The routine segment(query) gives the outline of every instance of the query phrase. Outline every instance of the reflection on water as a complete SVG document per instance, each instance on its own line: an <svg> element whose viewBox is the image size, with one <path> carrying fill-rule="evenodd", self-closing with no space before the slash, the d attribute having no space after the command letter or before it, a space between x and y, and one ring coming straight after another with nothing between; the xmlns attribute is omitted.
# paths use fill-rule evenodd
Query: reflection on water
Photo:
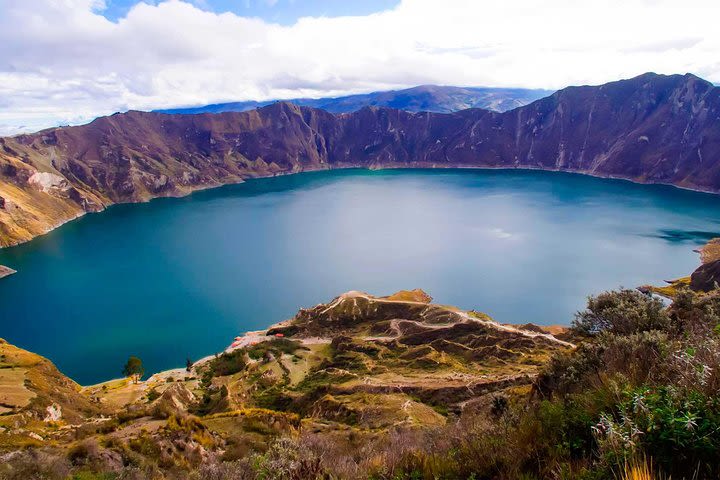
<svg viewBox="0 0 720 480"><path fill-rule="evenodd" d="M666 229L661 229L653 236L670 242L689 242L697 244L704 244L714 238L720 237L720 232L688 230Z"/></svg>

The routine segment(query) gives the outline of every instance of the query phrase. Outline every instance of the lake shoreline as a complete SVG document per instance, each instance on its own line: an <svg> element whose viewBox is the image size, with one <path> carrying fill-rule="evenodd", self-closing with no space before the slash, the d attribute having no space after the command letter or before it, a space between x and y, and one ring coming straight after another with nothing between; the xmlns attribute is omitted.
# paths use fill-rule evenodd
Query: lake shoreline
<svg viewBox="0 0 720 480"><path fill-rule="evenodd" d="M584 175L546 173L521 169L352 169L324 171L245 183L178 199L135 206L127 204L71 224L43 240L0 253L0 263L21 271L22 275L1 284L0 292L12 299L1 315L6 338L48 357L84 386L108 379L129 354L142 358L148 372L160 372L225 349L240 332L265 329L274 321L289 318L299 306L316 304L343 290L356 289L378 294L418 283L444 303L468 310L478 307L503 324L567 325L588 295L625 285L641 285L684 274L697 266L697 256L690 251L719 233L711 219L720 215L720 200L668 188L645 188ZM558 287L566 290L558 302L544 302ZM518 302L516 292L531 289L537 293ZM66 342L53 342L55 332L68 336ZM143 335L122 335L120 328ZM554 278L555 282L538 282L538 278Z"/></svg>
<svg viewBox="0 0 720 480"><path fill-rule="evenodd" d="M0 250L6 249L27 243L45 235L68 223L83 217L88 213L99 214L116 205L127 205L147 203L157 199L168 198L183 198L199 192L217 189L224 187L242 184L249 180L268 179L306 173L352 170L378 171L387 170L405 170L450 171L454 170L469 171L537 171L555 173L563 173L601 179L625 181L637 185L673 187L680 190L716 196L720 195L720 190L713 190L705 189L695 186L686 186L670 183L646 181L621 176L607 175L572 169L554 169L530 166L519 166L515 167L499 166L453 165L421 164L411 165L390 163L382 165L375 165L341 164L336 166L321 168L312 167L295 171L279 172L268 175L254 175L235 181L229 181L225 183L198 185L192 186L185 191L176 194L155 196L137 201L119 202L106 204L98 211L83 211L73 216L60 220L42 232L27 239L11 242L5 246L0 245Z"/></svg>

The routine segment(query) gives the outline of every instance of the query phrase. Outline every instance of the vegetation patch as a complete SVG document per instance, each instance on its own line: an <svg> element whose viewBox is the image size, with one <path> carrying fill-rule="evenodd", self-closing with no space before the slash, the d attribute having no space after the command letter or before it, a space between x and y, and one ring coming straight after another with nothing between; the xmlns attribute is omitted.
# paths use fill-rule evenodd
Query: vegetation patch
<svg viewBox="0 0 720 480"><path fill-rule="evenodd" d="M662 296L666 298L673 299L684 289L690 288L691 276L686 276L668 282L668 284L663 286L647 286L643 287L643 290Z"/></svg>
<svg viewBox="0 0 720 480"><path fill-rule="evenodd" d="M268 341L262 342L246 347L245 351L251 359L258 360L264 358L268 353L272 353L274 356L278 357L283 354L294 355L299 350L307 350L309 349L298 342L285 338L275 338Z"/></svg>
<svg viewBox="0 0 720 480"><path fill-rule="evenodd" d="M245 359L246 352L242 349L238 349L230 352L226 352L213 359L209 364L207 368L210 373L215 376L225 376L232 375L245 369L247 363Z"/></svg>

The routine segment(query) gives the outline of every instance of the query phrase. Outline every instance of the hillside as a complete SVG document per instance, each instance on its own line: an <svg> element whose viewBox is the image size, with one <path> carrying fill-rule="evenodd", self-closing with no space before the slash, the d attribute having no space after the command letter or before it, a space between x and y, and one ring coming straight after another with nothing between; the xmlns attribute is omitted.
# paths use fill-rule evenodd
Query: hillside
<svg viewBox="0 0 720 480"><path fill-rule="evenodd" d="M720 470L716 452L720 445L720 360L717 353L719 291L697 294L684 289L669 307L659 300L632 290L609 291L590 298L569 329L548 330L532 325L500 325L482 313L434 304L425 292L412 289L381 298L350 291L327 303L299 311L292 319L238 338L223 354L211 356L185 368L158 373L139 383L124 378L80 389L43 358L0 342L2 409L0 413L0 478L88 479L295 479L552 478L561 470L564 478L640 478L637 473L650 468L673 478L715 478Z"/></svg>
<svg viewBox="0 0 720 480"><path fill-rule="evenodd" d="M243 181L249 178L333 168L411 168L525 168L574 172L716 192L720 191L720 89L693 75L645 75L600 86L571 87L520 108L500 113L475 108L447 114L368 107L352 113L335 115L321 110L280 102L249 112L189 115L131 112L100 118L85 126L60 128L0 140L0 246L24 242L86 212L101 210L112 203L145 201L155 197L184 195L194 190Z"/></svg>
<svg viewBox="0 0 720 480"><path fill-rule="evenodd" d="M330 98L311 99L305 98L284 100L292 104L325 110L332 113L350 113L365 107L385 107L414 112L424 111L442 113L449 113L470 108L480 108L500 112L523 106L552 93L552 91L545 90L442 86L434 85L424 85L401 90L384 91ZM270 101L250 101L223 103L194 107L163 109L155 112L173 114L188 114L234 112L240 112L266 106L277 102L275 99Z"/></svg>
<svg viewBox="0 0 720 480"><path fill-rule="evenodd" d="M55 422L71 423L81 422L100 414L102 410L86 396L82 394L80 386L60 373L51 362L44 358L21 349L0 339L0 448L11 448L21 445L40 445L48 434L48 424Z"/></svg>
<svg viewBox="0 0 720 480"><path fill-rule="evenodd" d="M348 292L325 304L301 310L292 319L239 339L221 355L200 360L190 368L157 373L138 385L127 379L115 380L82 389L60 374L48 360L5 343L0 343L0 380L2 400L0 415L0 455L24 446L53 446L73 456L78 439L103 468L116 468L128 459L137 464L160 461L160 465L191 466L220 454L243 455L243 451L261 450L278 436L303 431L370 439L394 429L436 428L445 425L453 415L486 410L496 394L522 398L529 393L534 379L553 354L569 350L574 346L534 326L518 327L498 324L484 314L434 304L422 290L402 291L388 297L375 297L359 292Z"/></svg>

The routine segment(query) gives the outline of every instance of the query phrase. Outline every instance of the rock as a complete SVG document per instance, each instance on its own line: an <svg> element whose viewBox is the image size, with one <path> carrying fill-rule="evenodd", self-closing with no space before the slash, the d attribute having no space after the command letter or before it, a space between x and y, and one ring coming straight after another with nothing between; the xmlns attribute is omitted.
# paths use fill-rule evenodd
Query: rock
<svg viewBox="0 0 720 480"><path fill-rule="evenodd" d="M716 289L720 284L720 260L716 260L702 265L693 272L691 276L690 289L697 291L708 292Z"/></svg>
<svg viewBox="0 0 720 480"><path fill-rule="evenodd" d="M67 180L62 176L49 172L35 172L28 180L29 184L36 186L46 193L54 189L59 190L67 190L69 187Z"/></svg>
<svg viewBox="0 0 720 480"><path fill-rule="evenodd" d="M182 384L178 383L173 383L162 393L163 394L152 403L153 409L156 416L164 417L175 414L174 415L187 413L189 409L197 400L195 395L186 387Z"/></svg>
<svg viewBox="0 0 720 480"><path fill-rule="evenodd" d="M62 409L60 405L54 403L46 408L47 415L42 419L46 422L52 422L59 421L62 417Z"/></svg>
<svg viewBox="0 0 720 480"><path fill-rule="evenodd" d="M11 268L0 265L0 279L13 274L17 271L12 269Z"/></svg>

